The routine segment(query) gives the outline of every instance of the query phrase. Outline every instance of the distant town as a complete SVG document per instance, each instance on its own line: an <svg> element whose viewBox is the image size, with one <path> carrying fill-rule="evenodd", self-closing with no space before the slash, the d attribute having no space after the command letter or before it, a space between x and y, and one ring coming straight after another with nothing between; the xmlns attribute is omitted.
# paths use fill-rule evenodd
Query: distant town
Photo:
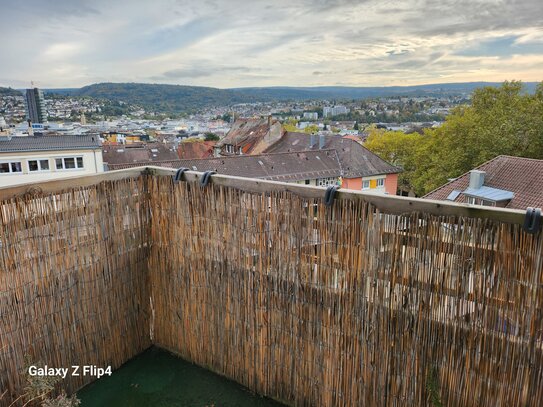
<svg viewBox="0 0 543 407"><path fill-rule="evenodd" d="M223 94L223 89L209 95L209 88L190 87L181 105L191 107L180 111L179 93L157 99L153 92L161 91L163 85L113 84L98 84L90 87L96 96L81 95L69 90L51 91L31 88L21 91L2 87L0 99L0 160L0 180L2 186L39 182L44 180L148 165L216 172L231 175L291 182L319 186L337 185L342 188L394 195L423 196L451 178L451 169L444 168L437 178L419 164L431 158L424 150L425 143L438 141L431 131L441 127L448 116L457 110L470 108L472 92L432 90L431 94L384 96L354 99L342 98L303 99L308 91L277 91L274 98L258 89L256 93L270 100L217 104L216 100L235 101L257 97L246 92L241 96L234 92ZM467 202L499 206L504 204L470 196L462 199ZM518 83L506 84L502 86L508 95L512 91L520 94L522 85ZM461 190L455 190L440 199L458 200ZM470 181L483 187L484 176ZM512 201L513 193L508 190L500 194ZM438 154L441 146L437 143L430 154ZM185 87L173 87L176 92L186 92ZM108 88L111 92L110 98L103 95ZM284 100L284 94L292 95L291 99ZM482 92L494 92L491 86ZM122 94L131 95L124 100L120 98ZM480 159L473 164L485 164ZM534 154L527 150L524 156Z"/></svg>
<svg viewBox="0 0 543 407"><path fill-rule="evenodd" d="M75 155L61 158L54 166L46 160L4 163L6 173L19 173L24 176L3 178L4 183L32 182L45 178L66 175L65 170L100 171L150 164L172 167L184 165L180 160L207 159L221 156L252 155L259 153L292 153L290 148L277 148L272 141L256 149L253 147L274 132L280 135L273 139L279 140L283 132L305 134L308 141L307 150L326 149L347 136L355 140L362 156L372 154L361 146L367 135L368 127L403 131L408 133L439 126L453 107L469 102L470 95L367 98L362 100L297 100L242 103L220 106L206 106L193 113L180 112L170 115L124 101L115 101L84 96L80 97L45 92L37 88L30 88L21 93L12 89L5 90L0 100L0 135L5 139L13 139L28 146L18 146L18 151L33 150L31 155L40 154L44 139L52 143L47 149L60 148L60 135ZM391 167L367 175L376 179L356 177L357 181L344 177L340 156L335 158L335 169L331 172L325 169L323 177L304 175L299 179L291 178L292 173L303 173L299 167L308 164L293 158L282 176L294 181L318 185L336 184L343 175L343 187L354 186L361 190L364 182L373 188L395 194L397 187L397 175L392 181L389 174L400 171L383 161L381 167ZM223 172L232 172L237 175L254 176L254 171L236 171L231 168L222 168ZM90 160L85 151L77 152L77 148L94 150L92 165L84 163ZM310 156L315 163L315 173L319 174L320 157ZM8 145L14 143L3 143L5 153L15 158L16 151L9 151ZM37 137L44 137L34 147L32 140ZM393 183L385 187L386 173ZM229 167L238 167L239 163L229 160ZM216 169L216 162L201 166ZM272 160L268 162L271 169L275 165ZM8 166L16 165L15 171ZM345 168L353 163L344 163ZM19 139L26 136L34 138Z"/></svg>
<svg viewBox="0 0 543 407"><path fill-rule="evenodd" d="M128 100L111 100L86 96L73 96L41 91L46 116L42 122L84 124L107 122L159 122L181 119L187 123L186 129L190 129L191 124L198 123L193 131L208 131L207 123L220 118L230 122L235 117L245 117L272 116L282 121L295 121L301 128L309 122L321 128L334 121L355 121L362 125L372 123L381 124L387 127L397 127L404 128L415 127L428 122L440 122L449 114L451 109L461 104L469 103L470 94L445 94L441 96L406 96L335 100L274 100L270 101L206 106L196 110L171 112L142 106L132 103ZM4 88L4 92L0 92L0 114L5 122L4 126L21 128L20 124L27 121L27 112L24 93L14 90Z"/></svg>

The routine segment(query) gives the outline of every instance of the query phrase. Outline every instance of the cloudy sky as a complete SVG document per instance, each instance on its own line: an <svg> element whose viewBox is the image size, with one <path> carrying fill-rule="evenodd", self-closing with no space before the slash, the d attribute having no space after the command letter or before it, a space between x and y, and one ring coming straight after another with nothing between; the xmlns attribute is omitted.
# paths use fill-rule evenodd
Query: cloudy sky
<svg viewBox="0 0 543 407"><path fill-rule="evenodd" d="M285 85L292 86L342 85L363 86L381 86L430 83L517 79L528 81L543 81L543 0L216 0L0 0L0 86L25 87L33 80L40 87L76 87L98 82L147 82L229 87Z"/></svg>

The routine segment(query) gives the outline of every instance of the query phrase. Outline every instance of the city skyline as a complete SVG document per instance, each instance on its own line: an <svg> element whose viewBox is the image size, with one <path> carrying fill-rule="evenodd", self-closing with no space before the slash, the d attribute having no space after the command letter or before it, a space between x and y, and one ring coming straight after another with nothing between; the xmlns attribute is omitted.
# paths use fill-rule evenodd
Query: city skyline
<svg viewBox="0 0 543 407"><path fill-rule="evenodd" d="M22 4L12 0L1 0L0 52L3 61L0 67L0 86L27 87L32 79L39 88L78 87L98 82L137 82L208 86L221 88L257 86L389 86L455 82L516 80L541 81L543 69L543 5L539 0L509 1L486 0L438 2L431 0L387 1L361 0L305 1L294 4L280 1L221 1L191 2L167 0L148 2L98 0L90 4L80 1L48 1L30 0Z"/></svg>

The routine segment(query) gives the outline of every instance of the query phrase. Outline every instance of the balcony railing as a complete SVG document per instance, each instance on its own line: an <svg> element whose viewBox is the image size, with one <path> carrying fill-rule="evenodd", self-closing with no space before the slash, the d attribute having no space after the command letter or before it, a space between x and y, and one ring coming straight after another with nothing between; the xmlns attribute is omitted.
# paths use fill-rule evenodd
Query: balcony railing
<svg viewBox="0 0 543 407"><path fill-rule="evenodd" d="M172 177L176 170L148 167L0 189L0 396L0 403L8 405L24 391L26 362L58 367L77 365L119 366L153 343L233 379L262 394L296 405L342 406L379 405L425 405L438 399L443 405L542 405L543 397L543 236L523 231L525 212L340 190L331 206L324 205L325 188L216 175L205 188L198 183L203 174L189 170L177 184ZM74 392L93 377L67 376L62 385Z"/></svg>

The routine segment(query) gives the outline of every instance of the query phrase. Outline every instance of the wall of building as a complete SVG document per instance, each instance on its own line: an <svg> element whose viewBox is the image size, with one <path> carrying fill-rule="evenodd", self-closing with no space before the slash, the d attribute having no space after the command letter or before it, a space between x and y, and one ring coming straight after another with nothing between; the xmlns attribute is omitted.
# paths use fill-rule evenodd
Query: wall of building
<svg viewBox="0 0 543 407"><path fill-rule="evenodd" d="M361 190L362 188L362 179L363 178L360 177L356 178L343 178L342 184L342 188L347 189L357 190Z"/></svg>
<svg viewBox="0 0 543 407"><path fill-rule="evenodd" d="M360 190L383 193L387 193L392 195L396 195L398 184L398 174L388 174L384 175L379 175L367 177L349 178L343 178L342 188L356 190ZM385 183L384 187L376 187L377 179L382 179L380 178L385 178ZM366 189L363 189L364 181L370 181L370 188Z"/></svg>
<svg viewBox="0 0 543 407"><path fill-rule="evenodd" d="M305 185L316 186L323 186L336 185L339 178L335 177L325 177L327 178L309 179L307 180L293 181L293 183ZM322 184L326 184L327 185L322 185Z"/></svg>
<svg viewBox="0 0 543 407"><path fill-rule="evenodd" d="M104 171L103 166L102 149L94 150L69 150L38 152L22 152L0 153L0 162L20 161L22 164L22 172L18 173L0 173L0 187L10 186L25 183L38 183L48 180L68 177L73 176L89 175ZM55 159L64 157L83 157L83 168L56 170ZM49 170L30 172L28 162L30 160L38 160L41 159L49 159Z"/></svg>
<svg viewBox="0 0 543 407"><path fill-rule="evenodd" d="M386 176L385 185L385 189L387 193L392 195L396 195L398 187L398 174L389 174Z"/></svg>

